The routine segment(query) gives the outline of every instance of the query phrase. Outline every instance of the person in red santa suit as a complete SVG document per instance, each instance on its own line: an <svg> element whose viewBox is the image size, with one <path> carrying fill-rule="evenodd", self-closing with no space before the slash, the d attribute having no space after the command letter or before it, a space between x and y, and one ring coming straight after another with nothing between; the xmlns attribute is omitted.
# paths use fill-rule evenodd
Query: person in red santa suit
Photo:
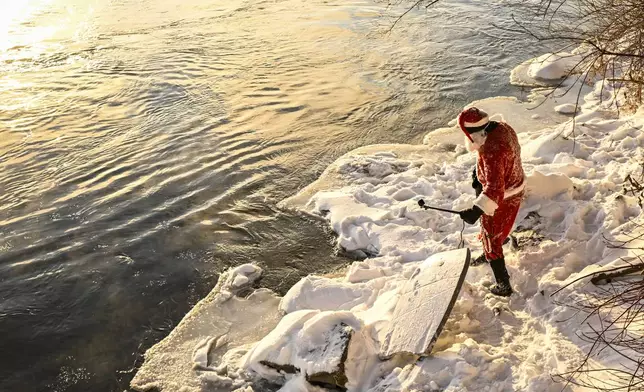
<svg viewBox="0 0 644 392"><path fill-rule="evenodd" d="M502 246L513 227L524 194L525 177L521 162L521 151L516 132L505 122L490 121L486 112L472 106L459 114L459 126L465 134L466 145L470 151L476 151L478 155L477 163L473 173L473 186L477 196L472 207L460 212L461 218L469 224L474 224L481 218L482 223L480 237L484 251L483 255L473 260L469 265L479 265L489 263L495 276L496 284L490 290L494 295L509 296L513 293L505 263Z"/></svg>

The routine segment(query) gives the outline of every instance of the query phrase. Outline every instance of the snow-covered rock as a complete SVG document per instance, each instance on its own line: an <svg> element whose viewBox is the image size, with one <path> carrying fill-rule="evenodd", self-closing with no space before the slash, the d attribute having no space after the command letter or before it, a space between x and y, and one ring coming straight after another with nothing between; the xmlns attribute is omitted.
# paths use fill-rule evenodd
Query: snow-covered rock
<svg viewBox="0 0 644 392"><path fill-rule="evenodd" d="M569 199L572 197L573 189L574 185L568 176L562 173L554 173L546 175L542 174L537 170L535 170L527 176L527 181L526 192L529 198L550 199L559 196Z"/></svg>
<svg viewBox="0 0 644 392"><path fill-rule="evenodd" d="M557 106L554 108L557 113L566 114L573 114L577 113L579 108L576 104L570 103L566 103Z"/></svg>
<svg viewBox="0 0 644 392"><path fill-rule="evenodd" d="M545 54L533 60L528 70L528 75L533 78L538 79L553 80L562 79L568 75L582 59L582 55L563 52Z"/></svg>
<svg viewBox="0 0 644 392"><path fill-rule="evenodd" d="M295 372L305 374L310 382L325 383L332 384L331 380L335 379L335 385L343 387L347 381L345 373L345 363L351 338L355 332L361 331L362 323L352 313L332 311L322 312L315 310L300 310L286 315L280 322L275 329L250 350L245 358L243 368L267 378L279 377L279 370L290 369L287 373Z"/></svg>
<svg viewBox="0 0 644 392"><path fill-rule="evenodd" d="M248 386L248 381L235 375L233 369L226 364L238 362L245 352L244 345L254 342L268 334L277 324L280 318L277 310L280 300L278 296L266 289L257 290L245 298L237 297L235 293L251 284L261 276L261 268L250 264L244 264L223 273L213 291L192 309L166 338L149 349L145 354L145 361L132 380L131 385L135 390L144 391L152 390L196 392L212 384L221 385L231 390Z"/></svg>

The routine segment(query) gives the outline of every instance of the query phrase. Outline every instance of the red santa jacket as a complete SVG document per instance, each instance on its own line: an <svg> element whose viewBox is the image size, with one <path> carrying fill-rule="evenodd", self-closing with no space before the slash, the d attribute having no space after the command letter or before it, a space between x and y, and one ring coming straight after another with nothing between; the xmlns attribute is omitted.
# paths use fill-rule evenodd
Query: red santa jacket
<svg viewBox="0 0 644 392"><path fill-rule="evenodd" d="M516 133L507 123L499 122L495 128L486 135L479 135L485 139L479 139L478 156L476 171L478 179L483 186L483 191L475 201L474 204L483 210L486 215L494 215L495 211L503 200L521 193L525 187L525 177L521 162L521 148Z"/></svg>

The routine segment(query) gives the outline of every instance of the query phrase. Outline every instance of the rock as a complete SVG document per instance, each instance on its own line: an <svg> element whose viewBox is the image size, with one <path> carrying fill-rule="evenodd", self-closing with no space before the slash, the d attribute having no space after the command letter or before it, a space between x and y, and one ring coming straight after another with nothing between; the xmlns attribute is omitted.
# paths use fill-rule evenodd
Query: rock
<svg viewBox="0 0 644 392"><path fill-rule="evenodd" d="M295 366L288 364L279 364L268 361L263 360L259 363L270 368L277 370L278 372L290 374L294 374L299 372L299 371Z"/></svg>
<svg viewBox="0 0 644 392"><path fill-rule="evenodd" d="M312 385L320 387L327 389L336 389L342 391L346 391L345 386L348 380L344 373L344 369L341 370L343 371L334 373L319 373L306 377L307 381Z"/></svg>
<svg viewBox="0 0 644 392"><path fill-rule="evenodd" d="M344 388L348 380L345 371L345 363L351 338L353 335L353 329L345 324L341 322L329 331L329 344L320 348L319 353L312 353L314 357L318 357L329 358L332 363L336 363L335 368L325 372L318 372L307 376L306 379L311 384L325 388L336 387L343 391L347 389Z"/></svg>

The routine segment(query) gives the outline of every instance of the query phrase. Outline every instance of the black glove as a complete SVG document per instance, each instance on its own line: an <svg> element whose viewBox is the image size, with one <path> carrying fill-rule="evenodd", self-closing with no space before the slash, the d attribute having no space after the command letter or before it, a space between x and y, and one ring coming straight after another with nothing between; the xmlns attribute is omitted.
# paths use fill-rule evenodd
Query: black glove
<svg viewBox="0 0 644 392"><path fill-rule="evenodd" d="M479 181L476 174L476 169L475 167L472 173L472 188L474 188L476 196L478 197L483 191L483 186Z"/></svg>
<svg viewBox="0 0 644 392"><path fill-rule="evenodd" d="M462 219L467 223L472 225L476 223L478 220L483 214L483 210L482 210L477 206L473 206L472 208L465 210L461 211L460 214L461 219Z"/></svg>

